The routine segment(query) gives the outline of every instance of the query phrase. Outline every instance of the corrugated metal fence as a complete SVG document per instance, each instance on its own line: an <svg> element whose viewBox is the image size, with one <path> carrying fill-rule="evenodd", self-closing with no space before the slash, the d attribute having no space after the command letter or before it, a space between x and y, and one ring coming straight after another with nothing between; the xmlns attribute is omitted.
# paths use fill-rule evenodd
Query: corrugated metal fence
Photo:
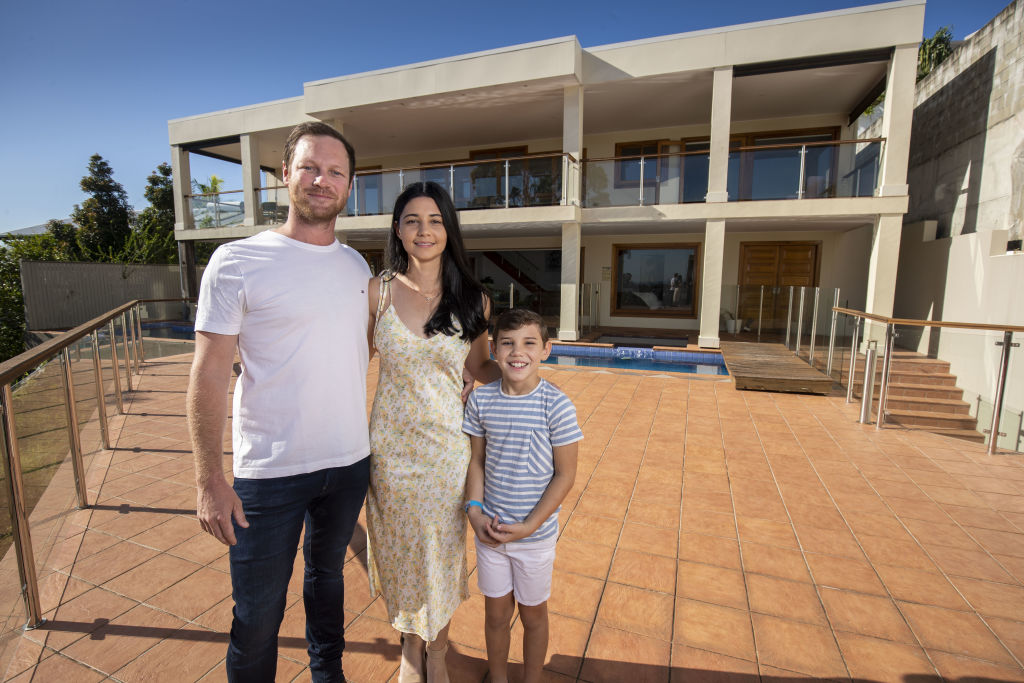
<svg viewBox="0 0 1024 683"><path fill-rule="evenodd" d="M151 265L22 261L20 269L28 330L48 330L67 329L78 325L133 299L177 298L181 296L181 285L178 265ZM182 306L179 304L147 304L145 319L182 319ZM197 282L201 278L203 268L197 267Z"/></svg>

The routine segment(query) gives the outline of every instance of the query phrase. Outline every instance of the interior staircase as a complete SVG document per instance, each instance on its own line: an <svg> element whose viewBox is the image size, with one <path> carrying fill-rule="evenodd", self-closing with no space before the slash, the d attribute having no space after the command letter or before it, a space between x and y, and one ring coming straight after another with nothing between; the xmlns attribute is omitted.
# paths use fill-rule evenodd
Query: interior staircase
<svg viewBox="0 0 1024 683"><path fill-rule="evenodd" d="M886 424L898 425L908 429L917 429L977 442L985 442L985 436L979 432L976 417L970 415L970 405L963 400L963 391L957 385L957 377L950 373L949 362L927 357L917 352L895 350L893 354L890 371L886 409ZM854 379L854 395L860 402L863 387L865 356L858 354ZM873 413L877 415L879 390L881 385L882 357L880 353L877 358L874 387ZM842 369L833 367L833 376L845 386L849 360L847 358Z"/></svg>

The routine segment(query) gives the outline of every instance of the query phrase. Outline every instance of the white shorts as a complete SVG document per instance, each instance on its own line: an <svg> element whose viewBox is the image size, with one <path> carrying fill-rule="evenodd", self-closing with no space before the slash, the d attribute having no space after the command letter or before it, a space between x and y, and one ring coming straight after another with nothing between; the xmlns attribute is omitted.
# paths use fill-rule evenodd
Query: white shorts
<svg viewBox="0 0 1024 683"><path fill-rule="evenodd" d="M539 605L550 598L556 539L525 543L508 543L493 547L482 544L478 539L474 539L476 546L477 581L480 592L489 598L501 598L513 591L516 602L526 606Z"/></svg>

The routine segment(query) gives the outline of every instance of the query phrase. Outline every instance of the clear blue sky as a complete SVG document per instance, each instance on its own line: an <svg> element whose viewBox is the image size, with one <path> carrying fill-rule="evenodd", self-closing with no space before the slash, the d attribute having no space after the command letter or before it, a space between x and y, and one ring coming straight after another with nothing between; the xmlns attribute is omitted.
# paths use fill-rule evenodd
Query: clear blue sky
<svg viewBox="0 0 1024 683"><path fill-rule="evenodd" d="M868 0L815 0L639 3L608 0L577 2L526 1L485 3L456 0L440 3L408 1L289 3L250 0L246 2L118 0L31 0L5 3L0 34L0 159L0 232L67 216L84 197L78 185L92 153L107 158L136 208L143 209L145 178L160 162L169 161L166 124L169 119L302 94L302 82L574 34L584 47L868 4ZM929 0L924 31L929 37L940 26L951 25L956 39L983 27L1009 0ZM203 180L218 169L195 163L192 174Z"/></svg>

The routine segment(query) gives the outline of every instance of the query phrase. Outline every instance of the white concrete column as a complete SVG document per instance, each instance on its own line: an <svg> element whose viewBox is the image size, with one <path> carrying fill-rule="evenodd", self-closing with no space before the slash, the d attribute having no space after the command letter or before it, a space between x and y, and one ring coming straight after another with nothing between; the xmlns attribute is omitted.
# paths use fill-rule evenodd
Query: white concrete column
<svg viewBox="0 0 1024 683"><path fill-rule="evenodd" d="M186 196L191 193L191 176L189 158L189 152L178 145L171 145L171 155L173 194L175 218L175 230L195 229L194 222L189 200Z"/></svg>
<svg viewBox="0 0 1024 683"><path fill-rule="evenodd" d="M885 138L879 185L879 196L901 196L908 195L907 174L918 55L918 45L896 47L889 65L886 85L881 135Z"/></svg>
<svg viewBox="0 0 1024 683"><path fill-rule="evenodd" d="M263 221L260 192L260 173L258 143L254 134L242 134L240 138L244 210L243 225L248 226L261 225Z"/></svg>
<svg viewBox="0 0 1024 683"><path fill-rule="evenodd" d="M579 339L578 310L580 275L581 227L578 222L562 224L561 250L562 254L560 290L560 317L558 333L558 340L575 341Z"/></svg>
<svg viewBox="0 0 1024 683"><path fill-rule="evenodd" d="M869 313L885 316L892 316L899 258L899 253L902 229L902 214L885 214L877 217L874 226L869 264L865 311Z"/></svg>
<svg viewBox="0 0 1024 683"><path fill-rule="evenodd" d="M563 137L562 150L577 160L574 165L571 161L563 166L564 175L563 180L564 193L562 203L572 205L580 205L580 181L582 173L580 166L583 147L583 87L578 85L564 87L563 98Z"/></svg>
<svg viewBox="0 0 1024 683"><path fill-rule="evenodd" d="M715 68L713 75L713 85L711 119L708 189L706 202L728 202L728 171L731 118L731 103L733 70L731 66Z"/></svg>
<svg viewBox="0 0 1024 683"><path fill-rule="evenodd" d="M700 301L700 326L698 345L702 348L716 348L720 347L719 324L724 253L725 221L716 221L708 220L706 224L705 238L703 248L702 283Z"/></svg>

